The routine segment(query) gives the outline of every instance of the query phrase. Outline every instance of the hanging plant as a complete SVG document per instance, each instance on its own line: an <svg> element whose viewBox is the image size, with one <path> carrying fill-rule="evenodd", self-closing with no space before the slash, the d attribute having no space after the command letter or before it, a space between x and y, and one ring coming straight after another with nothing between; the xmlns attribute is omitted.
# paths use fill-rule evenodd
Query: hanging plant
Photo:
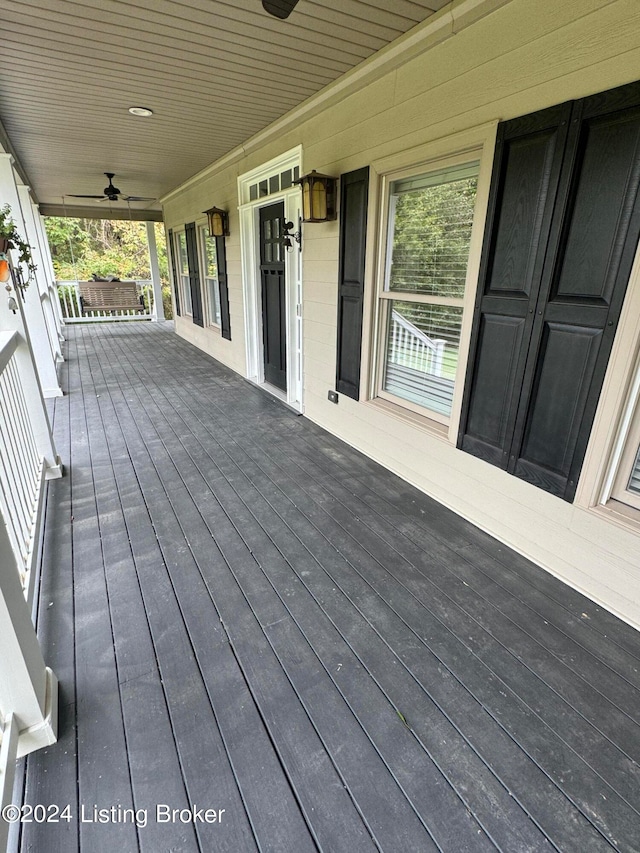
<svg viewBox="0 0 640 853"><path fill-rule="evenodd" d="M8 260L7 253L9 249L15 249L18 251L19 263L27 267L28 273L27 281L22 283L25 288L31 279L37 268L33 260L31 247L20 235L12 218L10 205L6 204L0 208L0 260L4 261Z"/></svg>

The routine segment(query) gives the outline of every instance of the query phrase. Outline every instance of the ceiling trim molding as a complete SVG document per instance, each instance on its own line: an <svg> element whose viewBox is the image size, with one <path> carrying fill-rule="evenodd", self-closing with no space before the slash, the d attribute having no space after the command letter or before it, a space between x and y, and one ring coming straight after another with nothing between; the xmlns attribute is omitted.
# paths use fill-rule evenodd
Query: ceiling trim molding
<svg viewBox="0 0 640 853"><path fill-rule="evenodd" d="M20 161L0 118L0 148L2 148L3 152L11 156L12 160L12 164L14 169L18 175L22 184L26 185L30 185L27 175ZM33 190L31 190L31 197L37 204L37 199Z"/></svg>
<svg viewBox="0 0 640 853"><path fill-rule="evenodd" d="M51 204L43 203L39 205L39 214L46 216L87 219L149 221L163 222L163 211L138 209L115 210L111 208L104 210L99 210L92 207L73 205Z"/></svg>
<svg viewBox="0 0 640 853"><path fill-rule="evenodd" d="M453 2L431 16L339 78L231 151L208 166L159 199L163 205L202 180L231 165L254 149L270 141L273 137L283 134L293 126L312 117L316 114L353 94L416 56L440 44L513 0L453 0Z"/></svg>

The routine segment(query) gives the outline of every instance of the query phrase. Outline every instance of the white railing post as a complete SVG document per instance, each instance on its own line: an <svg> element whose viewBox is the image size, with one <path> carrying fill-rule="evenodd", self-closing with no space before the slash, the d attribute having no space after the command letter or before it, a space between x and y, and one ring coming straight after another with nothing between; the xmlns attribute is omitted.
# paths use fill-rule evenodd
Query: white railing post
<svg viewBox="0 0 640 853"><path fill-rule="evenodd" d="M78 281L72 282L73 287L70 296L72 315L74 319L82 318L82 306L80 300L80 293Z"/></svg>
<svg viewBox="0 0 640 853"><path fill-rule="evenodd" d="M27 603L24 597L13 552L4 521L0 515L0 633L3 649L0 658L0 716L3 727L12 713L18 728L17 758L41 747L55 742L57 733L57 679L51 670L45 665Z"/></svg>
<svg viewBox="0 0 640 853"><path fill-rule="evenodd" d="M15 771L15 764L17 755L18 737L18 726L14 714L10 713L4 718L4 723L0 728L0 734L2 738L0 745L0 810L11 803ZM5 850L7 846L10 824L0 817L0 850Z"/></svg>
<svg viewBox="0 0 640 853"><path fill-rule="evenodd" d="M433 364L432 370L433 374L439 377L442 376L443 368L443 361L446 344L446 340L440 339L433 339L434 349L432 358L433 360L432 364Z"/></svg>
<svg viewBox="0 0 640 853"><path fill-rule="evenodd" d="M162 296L162 288L158 262L157 247L155 232L155 223L147 221L146 225L150 262L151 276L153 292L153 302L152 321L164 320L165 318Z"/></svg>

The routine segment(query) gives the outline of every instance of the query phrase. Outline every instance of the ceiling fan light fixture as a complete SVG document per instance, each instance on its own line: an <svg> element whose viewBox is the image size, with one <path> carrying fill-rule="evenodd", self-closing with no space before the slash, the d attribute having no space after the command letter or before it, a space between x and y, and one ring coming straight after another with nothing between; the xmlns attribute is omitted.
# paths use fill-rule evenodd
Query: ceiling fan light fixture
<svg viewBox="0 0 640 853"><path fill-rule="evenodd" d="M262 0L263 8L270 14L282 20L287 19L297 4L298 0Z"/></svg>
<svg viewBox="0 0 640 853"><path fill-rule="evenodd" d="M121 193L120 189L113 185L113 178L115 177L115 173L108 173L104 172L105 176L109 178L109 185L104 188L103 192L105 197L109 198L110 200L115 201Z"/></svg>
<svg viewBox="0 0 640 853"><path fill-rule="evenodd" d="M153 110L145 107L138 107L134 106L127 109L130 114L142 117L149 117L153 115Z"/></svg>

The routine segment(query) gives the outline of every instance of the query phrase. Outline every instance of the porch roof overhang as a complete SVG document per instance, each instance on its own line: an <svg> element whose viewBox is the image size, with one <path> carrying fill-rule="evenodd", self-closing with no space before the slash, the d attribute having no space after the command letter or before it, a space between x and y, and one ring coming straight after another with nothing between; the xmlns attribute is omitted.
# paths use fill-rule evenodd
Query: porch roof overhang
<svg viewBox="0 0 640 853"><path fill-rule="evenodd" d="M138 219L160 218L160 202L104 203L68 198L72 195L100 193L106 171L115 172L117 185L127 194L159 199L446 6L446 0L301 0L286 21L265 13L259 0L164 0L152 3L137 0L124 4L115 0L79 0L61 5L52 0L33 0L21 4L0 0L3 25L3 61L0 73L0 146L14 156L18 172L44 213L119 218ZM141 105L154 110L150 119L131 115L127 108Z"/></svg>

